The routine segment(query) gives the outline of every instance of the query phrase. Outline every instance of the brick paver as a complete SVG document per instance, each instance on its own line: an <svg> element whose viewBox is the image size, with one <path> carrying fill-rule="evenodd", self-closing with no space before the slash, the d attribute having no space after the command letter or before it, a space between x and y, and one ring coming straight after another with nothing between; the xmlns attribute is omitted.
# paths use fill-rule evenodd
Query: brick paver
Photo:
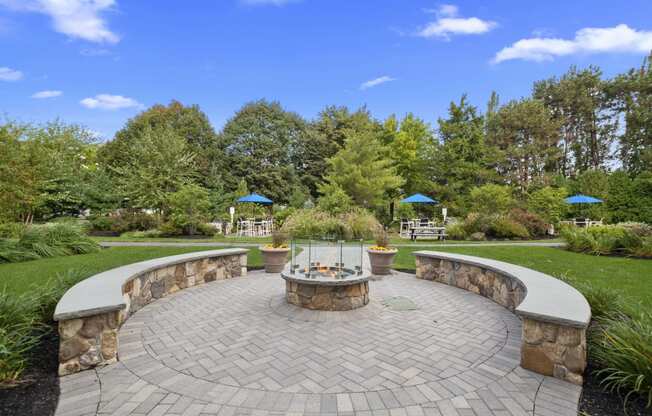
<svg viewBox="0 0 652 416"><path fill-rule="evenodd" d="M521 327L519 319L507 310L484 298L453 287L416 279L411 275L399 273L379 281L370 282L370 304L358 310L345 312L310 311L287 304L284 299L284 281L278 276L252 271L248 277L215 282L185 290L146 306L131 317L120 330L119 363L110 366L61 378L61 395L57 416L98 415L425 415L461 416L576 415L581 388L533 373L519 367ZM407 297L419 307L415 310L396 311L383 306L382 299L396 296Z"/></svg>

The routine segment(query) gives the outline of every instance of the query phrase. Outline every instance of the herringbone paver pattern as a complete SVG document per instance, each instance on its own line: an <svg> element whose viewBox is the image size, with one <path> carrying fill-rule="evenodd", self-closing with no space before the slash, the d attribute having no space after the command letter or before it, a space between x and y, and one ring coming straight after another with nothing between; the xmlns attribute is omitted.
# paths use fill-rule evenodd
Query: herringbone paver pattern
<svg viewBox="0 0 652 416"><path fill-rule="evenodd" d="M572 385L529 372L518 366L521 328L518 318L493 302L468 292L401 274L370 283L371 303L364 308L346 312L323 312L304 310L284 302L284 281L278 276L255 272L248 277L216 282L183 291L149 305L132 316L120 331L119 364L63 378L59 415L428 415L459 416L576 415L580 389ZM382 306L382 298L403 295L418 304L417 310L394 311Z"/></svg>

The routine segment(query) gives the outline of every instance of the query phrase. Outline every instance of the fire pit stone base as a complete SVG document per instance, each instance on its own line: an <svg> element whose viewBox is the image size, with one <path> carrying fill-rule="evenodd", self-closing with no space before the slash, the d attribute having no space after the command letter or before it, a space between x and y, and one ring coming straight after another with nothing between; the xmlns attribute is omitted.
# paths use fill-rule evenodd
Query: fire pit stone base
<svg viewBox="0 0 652 416"><path fill-rule="evenodd" d="M314 310L335 311L343 311L355 309L365 306L369 301L369 292L368 281L361 281L346 285L324 285L306 284L295 281L286 280L286 298L289 303L305 308Z"/></svg>

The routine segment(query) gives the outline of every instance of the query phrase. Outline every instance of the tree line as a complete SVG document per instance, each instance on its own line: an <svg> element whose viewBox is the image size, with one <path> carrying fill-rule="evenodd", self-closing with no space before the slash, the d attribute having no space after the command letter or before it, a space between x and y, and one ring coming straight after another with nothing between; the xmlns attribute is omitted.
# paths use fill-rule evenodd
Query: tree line
<svg viewBox="0 0 652 416"><path fill-rule="evenodd" d="M566 74L534 83L530 96L502 103L497 92L492 94L484 110L470 104L466 96L450 103L448 114L432 126L413 114L376 119L365 107L353 110L340 106L327 106L311 121L285 109L277 102L263 100L247 103L230 118L218 133L200 108L173 101L167 105L155 105L129 120L110 142L99 143L87 129L57 120L40 126L7 121L0 125L0 220L28 222L90 210L101 213L123 208L151 209L164 214L184 208L182 199L203 201L215 217L224 217L237 196L254 190L282 205L302 207L318 203L333 208L357 205L375 212L378 218L388 218L389 203L417 191L435 197L455 215L464 215L473 208L472 190L488 185L506 186L516 199L525 199L537 192L561 190L582 192L609 199L606 214L616 220L652 221L652 54L641 66L607 79L595 65L581 70L572 66Z"/></svg>

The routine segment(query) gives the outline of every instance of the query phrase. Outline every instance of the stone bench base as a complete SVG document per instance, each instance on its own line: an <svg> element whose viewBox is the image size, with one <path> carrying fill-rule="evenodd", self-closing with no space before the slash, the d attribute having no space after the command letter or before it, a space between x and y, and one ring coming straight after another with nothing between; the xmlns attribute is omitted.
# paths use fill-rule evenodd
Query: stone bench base
<svg viewBox="0 0 652 416"><path fill-rule="evenodd" d="M246 275L247 254L232 254L202 258L163 266L157 269L138 274L132 277L124 276L125 282L122 286L122 296L124 304L111 311L93 314L86 311L82 317L70 319L59 319L60 350L59 355L59 375L66 375L98 366L110 364L117 361L118 340L117 336L120 325L132 314L149 303L183 289L213 281L227 279Z"/></svg>
<svg viewBox="0 0 652 416"><path fill-rule="evenodd" d="M521 316L522 322L521 366L537 373L565 380L575 384L581 385L583 381L582 375L586 366L586 326L581 327L552 321L552 318L542 316L538 318L521 314L517 308L524 299L528 291L524 284L511 276L473 264L441 258L423 256L416 253L416 277L420 279L431 280L461 288L488 298ZM554 311L555 305L551 304L550 308ZM529 296L537 296L536 292Z"/></svg>
<svg viewBox="0 0 652 416"><path fill-rule="evenodd" d="M325 285L303 284L298 282L286 281L286 298L289 303L305 308L314 310L333 311L343 311L350 310L362 307L369 303L369 292L368 281L359 282L348 285L332 286L334 285Z"/></svg>

